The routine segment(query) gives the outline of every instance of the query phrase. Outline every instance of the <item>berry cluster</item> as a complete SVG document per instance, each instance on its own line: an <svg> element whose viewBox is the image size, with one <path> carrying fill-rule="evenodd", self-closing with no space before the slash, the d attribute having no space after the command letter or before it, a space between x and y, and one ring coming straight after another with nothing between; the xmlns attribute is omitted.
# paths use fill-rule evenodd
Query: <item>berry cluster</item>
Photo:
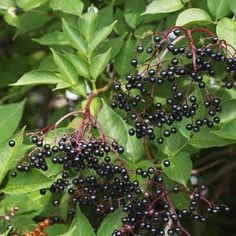
<svg viewBox="0 0 236 236"><path fill-rule="evenodd" d="M158 143L163 143L164 138L174 135L177 131L178 123L182 121L186 121L186 129L193 132L197 132L204 126L211 128L220 122L219 114L222 110L220 97L216 96L214 92L210 91L211 87L224 86L228 89L232 88L234 84L236 65L235 49L222 40L220 40L212 33L205 29L196 29L190 30L180 27L176 27L165 33L154 33L144 37L137 47L137 57L132 59L131 63L134 68L131 73L127 75L125 79L120 79L115 81L114 86L115 95L112 103L112 107L121 109L128 113L127 117L133 122L134 128L129 130L129 135L136 135L137 138L148 136L150 140L157 138ZM225 73L223 80L219 80L218 67L225 67Z"/></svg>
<svg viewBox="0 0 236 236"><path fill-rule="evenodd" d="M61 171L56 174L54 182L48 189L42 188L39 193L43 195L49 192L54 196L51 203L54 207L59 208L61 207L62 194L66 192L70 196L68 204L70 206L67 219L62 219L61 217L47 216L50 220L50 224L59 223L69 223L74 216L78 205L82 211L86 212L87 217L90 219L95 230L98 228L104 218L110 213L122 207L125 216L122 219L123 226L113 232L112 236L125 235L123 236L134 235L142 236L149 235L164 235L164 232L168 230L168 235L175 235L179 234L191 235L181 226L186 214L199 222L205 222L205 218L197 213L196 205L205 203L207 212L217 213L222 210L229 211L228 207L219 205L215 205L207 200L202 193L205 188L201 187L191 190L178 185L170 187L166 187L165 178L158 164L146 169L140 168L132 169L130 165L122 156L124 149L114 140L108 141L104 134L100 135L90 133L91 129L87 129L86 124L99 127L101 132L101 127L96 124L90 113L85 112L86 116L83 121L79 129L72 133L64 134L51 145L44 142L45 138L45 132L41 131L37 133L30 138L35 147L20 164L17 165L15 173L12 177L17 176L16 172L30 172L33 167L42 171L46 171L54 165L60 166ZM171 194L184 194L189 197L190 204L188 208L182 209L174 205L171 198ZM33 233L27 233L24 235L46 235L43 230L49 224L49 220L41 222ZM166 168L170 165L169 161L165 160L163 164ZM10 139L9 145L14 148L15 142ZM48 165L50 161L53 165Z"/></svg>

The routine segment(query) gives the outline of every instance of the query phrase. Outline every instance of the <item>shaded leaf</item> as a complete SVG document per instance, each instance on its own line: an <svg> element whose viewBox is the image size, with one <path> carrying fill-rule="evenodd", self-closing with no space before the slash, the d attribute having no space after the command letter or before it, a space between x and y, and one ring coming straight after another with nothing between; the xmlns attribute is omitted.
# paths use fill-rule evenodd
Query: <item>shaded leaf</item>
<svg viewBox="0 0 236 236"><path fill-rule="evenodd" d="M135 29L141 21L141 13L145 10L145 6L146 2L143 0L137 0L133 1L125 1L124 15L126 22L131 28Z"/></svg>
<svg viewBox="0 0 236 236"><path fill-rule="evenodd" d="M4 105L0 105L0 141L1 141L13 134L16 130L21 120L23 113L25 102L25 100L19 103L15 103Z"/></svg>
<svg viewBox="0 0 236 236"><path fill-rule="evenodd" d="M71 224L70 230L76 227L74 230L72 235L75 236L85 235L88 236L96 236L96 234L94 232L93 228L90 223L89 221L83 213L79 210L78 210L75 217L74 218Z"/></svg>
<svg viewBox="0 0 236 236"><path fill-rule="evenodd" d="M112 234L115 229L119 229L122 225L122 223L121 219L126 215L124 211L120 208L114 212L110 213L102 222L98 229L97 236L113 235Z"/></svg>

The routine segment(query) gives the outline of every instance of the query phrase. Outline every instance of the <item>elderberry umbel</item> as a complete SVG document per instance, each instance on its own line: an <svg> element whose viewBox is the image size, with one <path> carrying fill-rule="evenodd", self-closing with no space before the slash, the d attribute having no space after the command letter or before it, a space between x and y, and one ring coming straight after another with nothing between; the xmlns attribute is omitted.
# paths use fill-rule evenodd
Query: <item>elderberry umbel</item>
<svg viewBox="0 0 236 236"><path fill-rule="evenodd" d="M234 86L236 66L236 50L226 42L217 38L213 33L205 29L186 29L182 27L176 27L164 33L156 32L144 36L137 46L137 56L131 60L131 65L135 68L126 77L116 80L114 84L114 99L112 103L112 107L124 110L128 115L128 119L135 127L129 130L129 135L136 135L137 139L146 136L152 139L157 138L158 143L163 143L164 139L176 134L178 126L182 122L188 131L197 132L203 127L211 128L220 122L219 114L222 110L221 102L221 98L216 94L216 90L222 87L229 89ZM219 74L218 67L226 69L224 75Z"/></svg>

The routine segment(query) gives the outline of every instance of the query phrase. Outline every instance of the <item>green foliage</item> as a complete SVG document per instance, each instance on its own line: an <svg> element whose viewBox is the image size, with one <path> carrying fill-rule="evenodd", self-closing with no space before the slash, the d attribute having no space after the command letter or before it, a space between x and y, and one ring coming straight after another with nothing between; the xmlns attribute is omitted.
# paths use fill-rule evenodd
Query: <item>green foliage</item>
<svg viewBox="0 0 236 236"><path fill-rule="evenodd" d="M236 0L155 0L151 1L139 0L124 0L104 1L100 4L96 1L82 0L0 0L1 27L0 38L1 49L0 56L0 70L1 76L0 95L0 216L4 214L16 203L21 209L13 222L13 227L23 227L24 232L33 229L32 225L36 216L46 214L52 215L51 196L41 196L38 191L43 188L48 189L55 180L61 177L62 166L52 164L49 157L47 161L50 170L46 172L32 169L29 173L18 173L16 178L10 177L18 162L27 161L31 148L24 134L31 134L32 130L37 130L49 123L54 123L62 118L57 114L66 114L68 110L78 110L85 109L91 92L97 93L100 88L104 89L103 93L98 93L90 108L92 119L96 118L110 142L112 137L124 147L123 161L131 172L130 177L132 181L139 181L142 191L146 191L149 180L137 175L135 171L138 167L146 170L150 167L155 166L163 171L167 185L172 187L177 184L187 188L191 187L190 175L203 166L205 157L217 155L218 150L226 150L227 155L219 161L223 167L228 168L227 156L235 148L236 138L236 94L234 90L230 92L213 83L225 81L225 69L219 64L220 78L206 76L204 80L212 93L223 94L221 120L212 130L204 126L198 133L186 131L187 120L183 119L182 124L175 124L179 131L162 144L137 138L128 134L129 130L133 125L133 121L124 119L124 114L111 108L113 92L109 86L113 80L119 80L123 90L125 78L132 68L130 61L137 56L136 48L140 42L148 44L143 38L155 31L165 32L171 26L183 26L193 29L199 26L211 29L220 39L225 40L234 47L228 47L229 52L234 55L236 46ZM93 226L94 222L90 221L90 212L86 212L86 208L80 207L73 220L67 220L61 227L52 226L48 228L49 235L74 236L110 236L114 230L122 226L121 218L126 216L121 208L108 215L100 222L95 233ZM84 114L72 114L77 117L70 121L59 122L57 129L44 133L46 142L53 145L58 141L56 137L76 131L82 121ZM173 205L180 209L187 208L190 200L186 191L179 194L170 193ZM170 92L165 84L154 96L156 102L160 101L164 103ZM11 235L4 222L0 218L0 235L4 236ZM195 86L191 92L200 100L205 99ZM198 114L204 117L203 104L199 104ZM232 180L231 186L235 183L235 177L228 175L224 180L229 185L227 178ZM8 144L9 139L14 139L17 144L10 148ZM171 164L168 168L163 165L163 160L169 160ZM67 208L63 206L57 208L58 212L65 212ZM206 180L216 173L214 171L204 176ZM193 39L196 43L204 34L199 35ZM148 57L146 53L141 59L144 63ZM232 235L230 229L223 235ZM166 52L166 61L170 53ZM222 170L217 165L216 171ZM206 235L212 234L206 230ZM71 178L74 173L69 173ZM26 124L26 128L21 128Z"/></svg>

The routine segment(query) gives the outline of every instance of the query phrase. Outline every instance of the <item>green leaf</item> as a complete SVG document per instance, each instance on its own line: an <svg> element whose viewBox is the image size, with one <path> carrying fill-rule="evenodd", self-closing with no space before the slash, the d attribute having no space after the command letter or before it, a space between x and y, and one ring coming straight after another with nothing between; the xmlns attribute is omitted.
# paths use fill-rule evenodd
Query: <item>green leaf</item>
<svg viewBox="0 0 236 236"><path fill-rule="evenodd" d="M72 228L76 227L72 235L75 236L85 235L88 236L96 236L96 234L94 232L93 228L90 223L89 221L83 213L79 210L78 210L75 217L74 218L71 224L71 225L70 229L74 229Z"/></svg>
<svg viewBox="0 0 236 236"><path fill-rule="evenodd" d="M102 54L100 54L93 58L89 67L89 70L91 75L93 79L95 79L104 71L108 64L110 60L110 52L111 50L108 51Z"/></svg>
<svg viewBox="0 0 236 236"><path fill-rule="evenodd" d="M106 52L107 51L110 49L111 49L110 56L110 60L116 57L117 55L120 51L122 47L124 40L125 35L119 37L117 37L110 39L106 40L97 51L97 54Z"/></svg>
<svg viewBox="0 0 236 236"><path fill-rule="evenodd" d="M114 29L117 34L122 35L127 34L125 33L129 32L130 29L125 20L123 12L120 8L118 8L115 13L115 19L118 20L117 24L115 25L115 29Z"/></svg>
<svg viewBox="0 0 236 236"><path fill-rule="evenodd" d="M47 177L37 170L30 170L30 172L20 173L19 172L17 178L10 178L7 185L2 191L7 194L16 194L32 192L38 190L39 190L42 188L48 188L53 182L53 180ZM30 178L29 176L30 174Z"/></svg>
<svg viewBox="0 0 236 236"><path fill-rule="evenodd" d="M224 123L225 123L236 118L236 111L235 106L236 108L236 99L232 99L222 103L222 111L220 115L221 124Z"/></svg>
<svg viewBox="0 0 236 236"><path fill-rule="evenodd" d="M217 34L220 39L226 40L228 44L231 44L235 49L236 45L236 19L222 18L218 23L216 29ZM229 51L232 51L234 54L234 49L233 51L230 47L228 47Z"/></svg>
<svg viewBox="0 0 236 236"><path fill-rule="evenodd" d="M211 22L211 18L204 10L197 8L190 8L180 13L177 19L176 24L177 26L188 25L186 24L197 23L209 23Z"/></svg>
<svg viewBox="0 0 236 236"><path fill-rule="evenodd" d="M171 192L170 197L174 206L177 208L175 209L188 209L190 205L191 201L188 193L182 192L177 193L179 194L172 193Z"/></svg>
<svg viewBox="0 0 236 236"><path fill-rule="evenodd" d="M98 19L98 29L99 29L105 26L112 24L113 20L113 12L114 6L113 1L111 4L107 5L107 6L100 9L99 8L98 16L99 14Z"/></svg>
<svg viewBox="0 0 236 236"><path fill-rule="evenodd" d="M126 75L132 68L132 67L130 64L131 59L134 57L135 53L135 49L136 41L130 37L129 37L123 45L123 46L120 52L117 56L114 64L115 68L121 77Z"/></svg>
<svg viewBox="0 0 236 236"><path fill-rule="evenodd" d="M17 153L23 141L23 137L24 129L21 130L21 131L16 134L13 138L14 139L16 144L14 147L10 147L8 144L8 140L6 140L0 143L0 154L1 152L0 161L0 184L7 173L13 166L14 162L15 157L16 159Z"/></svg>
<svg viewBox="0 0 236 236"><path fill-rule="evenodd" d="M25 11L27 11L38 7L42 5L48 1L49 0L16 0L17 5Z"/></svg>
<svg viewBox="0 0 236 236"><path fill-rule="evenodd" d="M110 25L102 28L95 32L95 34L90 43L89 46L90 53L94 51L98 45L104 41L112 31L117 21L114 22Z"/></svg>
<svg viewBox="0 0 236 236"><path fill-rule="evenodd" d="M43 36L40 38L32 39L35 41L40 44L45 45L69 45L69 42L66 37L64 33L62 32L56 31L54 32L48 33Z"/></svg>
<svg viewBox="0 0 236 236"><path fill-rule="evenodd" d="M230 7L228 3L228 0L207 0L208 9L209 9L211 14L215 17L217 18L215 19L219 19L227 15L230 11Z"/></svg>
<svg viewBox="0 0 236 236"><path fill-rule="evenodd" d="M187 144L185 143L189 141L180 133L182 132L177 132L176 134L172 135L169 137L165 139L163 144L157 144L156 140L154 140L154 143L158 148L160 150L165 154L169 156L170 156L174 155L179 148L183 148L181 147Z"/></svg>
<svg viewBox="0 0 236 236"><path fill-rule="evenodd" d="M165 1L167 0L155 0L149 4L146 8L146 11L142 14L150 14L163 13L174 12L180 10L184 6L181 0L171 0Z"/></svg>
<svg viewBox="0 0 236 236"><path fill-rule="evenodd" d="M122 223L121 219L126 215L124 211L120 208L114 212L110 213L102 222L98 229L97 236L105 236L112 235L115 229L119 229L122 225Z"/></svg>
<svg viewBox="0 0 236 236"><path fill-rule="evenodd" d="M230 8L235 15L236 13L236 1L228 0L228 5L229 3Z"/></svg>
<svg viewBox="0 0 236 236"><path fill-rule="evenodd" d="M61 53L52 49L51 50L53 54L53 58L59 69L64 75L65 82L71 84L71 85L75 85L77 83L78 79L77 72L76 70L69 60Z"/></svg>
<svg viewBox="0 0 236 236"><path fill-rule="evenodd" d="M3 105L0 106L0 141L1 141L13 134L16 130L21 120L23 113L25 102L25 100L19 103L15 103L11 104Z"/></svg>
<svg viewBox="0 0 236 236"><path fill-rule="evenodd" d="M121 116L120 116L105 103L103 103L103 107L101 111L98 116L98 120L103 128L105 134L109 137L115 138L124 148L126 152L123 156L128 159L130 162L134 163L138 161L143 155L144 152L143 141L136 138L128 135L128 129L130 128Z"/></svg>
<svg viewBox="0 0 236 236"><path fill-rule="evenodd" d="M77 226L72 227L68 232L67 232L63 234L58 235L60 236L74 236L75 234L75 233Z"/></svg>
<svg viewBox="0 0 236 236"><path fill-rule="evenodd" d="M134 1L125 1L125 3L124 16L127 23L131 28L135 29L141 21L141 13L145 10L145 6L146 4L144 0L136 0Z"/></svg>
<svg viewBox="0 0 236 236"><path fill-rule="evenodd" d="M88 78L90 77L89 71L89 67L87 62L82 58L76 55L71 53L65 52L65 54L69 60L73 65L75 68L77 72L77 73L83 77Z"/></svg>
<svg viewBox="0 0 236 236"><path fill-rule="evenodd" d="M162 166L162 169L167 176L171 179L187 187L187 183L190 177L192 169L192 163L189 154L185 152L180 152L180 153L174 156L169 157L170 162L170 166L168 167L166 167Z"/></svg>
<svg viewBox="0 0 236 236"><path fill-rule="evenodd" d="M154 165L154 163L148 160L143 160L136 163L135 164L127 161L125 164L126 165L130 172L130 180L133 181L137 180L138 181L140 186L143 192L144 191L147 189L149 181L141 176L136 174L136 169L139 168L143 169L144 170L148 170L149 167L153 167Z"/></svg>
<svg viewBox="0 0 236 236"><path fill-rule="evenodd" d="M89 12L83 14L83 18L79 21L80 32L81 32L87 41L89 44L94 36L95 31L97 31L98 16L99 15L95 12L94 7L91 7Z"/></svg>
<svg viewBox="0 0 236 236"><path fill-rule="evenodd" d="M61 80L59 78L54 72L47 70L33 70L23 75L16 83L10 85L15 86L21 86L30 85L47 84L55 84L60 83Z"/></svg>
<svg viewBox="0 0 236 236"><path fill-rule="evenodd" d="M232 140L236 140L236 119L232 119L234 120L231 120L222 126L219 130L215 131L213 131L211 132L219 137L226 139Z"/></svg>
<svg viewBox="0 0 236 236"><path fill-rule="evenodd" d="M217 136L212 132L210 132L209 128L205 127L202 127L199 133L194 134L192 138L190 139L189 144L190 144L195 147L201 149L213 147L220 147L228 145L234 142Z"/></svg>
<svg viewBox="0 0 236 236"><path fill-rule="evenodd" d="M67 38L73 47L78 50L78 53L84 56L88 55L87 54L87 46L85 42L85 40L79 31L75 27L70 25L63 19L62 20L62 24L63 30L67 37Z"/></svg>
<svg viewBox="0 0 236 236"><path fill-rule="evenodd" d="M16 23L17 31L16 35L21 34L34 30L38 29L38 28L43 26L49 21L53 18L45 12L39 11L41 12L28 11L30 12L26 12L19 16Z"/></svg>
<svg viewBox="0 0 236 236"><path fill-rule="evenodd" d="M84 5L82 1L80 0L51 0L50 5L50 6L53 10L57 10L70 14L80 16L83 10Z"/></svg>

